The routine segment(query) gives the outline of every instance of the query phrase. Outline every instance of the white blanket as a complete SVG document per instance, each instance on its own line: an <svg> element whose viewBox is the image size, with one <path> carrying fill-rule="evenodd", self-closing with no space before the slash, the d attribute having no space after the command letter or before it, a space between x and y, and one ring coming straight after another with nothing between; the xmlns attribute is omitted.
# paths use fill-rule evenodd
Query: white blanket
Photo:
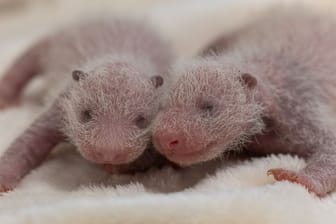
<svg viewBox="0 0 336 224"><path fill-rule="evenodd" d="M235 161L217 161L178 171L168 167L159 170L155 169L132 176L125 175L111 176L84 160L74 150L63 144L43 165L29 174L14 191L0 197L0 224L23 223L60 224L71 223L76 224L97 223L101 224L114 223L228 223L232 224L249 223L315 223L328 224L336 223L336 193L321 200L310 194L301 186L285 182L274 183L272 177L267 177L266 172L269 168L279 167L297 170L306 165L302 159L286 156L272 156L243 162ZM53 27L53 24L64 23L74 15L82 16L90 12L105 10L117 11L119 13L129 11L143 13L150 18L173 43L181 56L192 55L207 41L222 32L228 32L246 22L248 18L255 18L264 7L273 1L259 0L252 5L251 1L212 1L194 0L155 4L151 1L112 1L102 0L82 6L84 1L74 0L68 1L64 0L52 1L31 0L32 6L12 13L0 14L0 59L2 72L19 51L38 35ZM0 152L4 151L8 145L32 120L42 108L27 101L19 107L0 112ZM324 4L323 0L316 5L332 9L333 2ZM47 15L52 16L58 15L57 19L47 19ZM39 88L37 84L30 87L30 91ZM191 26L194 33L190 33Z"/></svg>

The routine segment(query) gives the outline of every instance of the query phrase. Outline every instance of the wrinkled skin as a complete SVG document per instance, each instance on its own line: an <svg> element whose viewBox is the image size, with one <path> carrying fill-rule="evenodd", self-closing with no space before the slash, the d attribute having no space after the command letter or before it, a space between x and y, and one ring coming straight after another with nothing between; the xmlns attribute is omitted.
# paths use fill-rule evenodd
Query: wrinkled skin
<svg viewBox="0 0 336 224"><path fill-rule="evenodd" d="M149 126L158 110L159 97L166 79L164 75L172 60L172 56L170 48L156 33L143 22L121 19L111 19L106 21L93 21L69 27L39 41L24 52L6 72L0 82L0 108L4 109L18 102L26 86L36 75L41 74L45 78L46 89L53 93L54 98L47 110L38 117L9 147L0 159L0 192L13 189L26 174L43 162L53 148L62 141L69 141L76 146L83 157L106 168L110 172L125 172L148 169L151 165L160 166L152 157L142 156L150 144L150 137ZM125 165L130 163L132 167Z"/></svg>
<svg viewBox="0 0 336 224"><path fill-rule="evenodd" d="M236 41L232 41L230 46L223 44L218 46L226 46L223 50L216 48L217 55L205 55L177 68L173 72L176 77L163 105L153 125L153 141L159 151L170 160L182 165L189 165L209 160L218 157L231 150L246 150L254 154L263 155L274 153L289 153L307 158L307 167L296 172L275 167L267 172L278 181L288 181L300 184L319 196L325 196L336 188L336 138L334 118L336 114L335 100L336 66L334 62L336 58L336 32L334 28L336 23L333 19L307 13L297 14L298 10L281 11L273 12L237 37Z"/></svg>
<svg viewBox="0 0 336 224"><path fill-rule="evenodd" d="M133 161L143 153L150 141L150 135L148 127L158 110L158 93L157 88L150 78L144 80L143 75L137 74L138 68L132 68L130 64L121 64L111 63L100 67L94 68L76 82L65 95L61 102L61 107L64 114L62 128L73 144L77 146L79 151L83 157L95 163L102 164L124 164Z"/></svg>
<svg viewBox="0 0 336 224"><path fill-rule="evenodd" d="M229 79L221 75L221 71L217 64L205 62L204 66L192 69L187 73L183 74L172 89L169 96L166 100L161 113L159 113L154 123L154 137L153 139L157 149L169 159L180 164L187 165L212 159L218 156L222 153L222 147L234 149L247 134L254 131L258 125L258 119L253 120L255 116L260 111L260 107L254 104L252 99L249 99L248 94L253 91L253 87L246 86L247 76L245 80L238 75ZM220 85L224 88L209 88L216 85ZM231 122L223 124L227 119ZM212 75L205 76L206 72ZM247 124L247 119L252 122ZM247 109L242 110L243 106Z"/></svg>

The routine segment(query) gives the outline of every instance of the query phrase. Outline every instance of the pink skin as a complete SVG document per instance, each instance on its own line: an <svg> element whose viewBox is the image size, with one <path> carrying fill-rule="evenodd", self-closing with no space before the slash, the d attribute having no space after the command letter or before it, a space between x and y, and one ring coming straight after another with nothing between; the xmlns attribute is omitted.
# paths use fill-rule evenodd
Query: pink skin
<svg viewBox="0 0 336 224"><path fill-rule="evenodd" d="M147 150L150 144L149 124L157 112L159 107L158 102L164 82L163 77L172 60L172 56L169 46L158 37L156 33L141 22L129 20L112 19L107 21L93 21L66 29L44 39L27 50L9 69L0 81L0 108L4 108L18 102L25 86L38 74L43 74L49 83L59 88L59 94L49 109L43 114L25 131L15 140L0 159L0 192L13 189L26 174L41 163L58 143L68 141L74 144L84 158L100 165L112 173L144 170L152 165L160 166L161 162L157 162L155 154L148 156Z"/></svg>
<svg viewBox="0 0 336 224"><path fill-rule="evenodd" d="M18 58L14 66L11 67L4 75L0 84L0 109L2 109L11 106L16 105L19 101L20 96L26 85L35 75L41 72L41 68L38 64L37 58L39 57L39 52L45 48L45 42L40 42L29 49L22 55Z"/></svg>
<svg viewBox="0 0 336 224"><path fill-rule="evenodd" d="M98 164L122 164L127 163L136 159L143 153L150 141L150 136L148 130L149 121L154 117L158 108L157 102L156 81L151 79L143 80L143 77L136 72L138 68L132 68L131 64L117 65L108 63L85 74L72 86L71 90L64 98L61 104L64 111L64 125L63 129L66 134L71 140L73 144L77 146L79 151L84 158ZM141 104L142 100L148 102L147 104ZM118 74L121 69L124 73Z"/></svg>
<svg viewBox="0 0 336 224"><path fill-rule="evenodd" d="M295 183L299 183L318 196L325 196L336 188L336 134L331 122L336 113L335 100L336 72L335 58L336 38L335 21L306 14L298 16L296 12L283 15L274 12L238 37L237 41L231 43L231 47L224 44L225 50L217 49L217 55L205 55L175 69L176 78L153 125L153 141L157 149L170 160L182 165L189 165L209 160L221 156L228 151L244 149L256 154L287 153L299 155L307 158L307 167L296 172L279 168L272 169L268 172L278 181L286 180Z"/></svg>
<svg viewBox="0 0 336 224"><path fill-rule="evenodd" d="M254 91L253 77L248 74L244 74L228 79L220 74L214 67L219 65L209 63L201 68L197 68L189 73L180 76L167 98L162 110L157 116L153 125L153 141L157 149L171 161L184 165L188 165L199 162L206 161L218 156L223 146L227 148L234 148L239 142L240 138L242 138L250 132L249 127L254 124L244 124L245 120L251 120L258 112L259 106L255 106L251 100L246 94ZM222 125L220 120L233 120L235 123L228 125ZM246 107L251 107L251 109L238 113L242 104ZM227 113L218 113L219 109L213 110L215 105L224 111L227 110ZM206 87L219 85L226 88L208 88ZM214 74L212 76L204 76L204 73ZM235 103L241 101L241 105ZM215 98L216 94L221 97ZM228 101L237 98L232 102ZM216 119L212 118L216 115ZM201 69L202 72L197 71Z"/></svg>
<svg viewBox="0 0 336 224"><path fill-rule="evenodd" d="M298 172L282 169L271 169L267 171L267 175L272 175L276 181L289 181L291 182L300 184L306 187L306 189L310 192L312 192L321 197L326 196L326 192L322 191L321 192L322 186L319 186L319 183L317 183L313 182L313 179L305 175Z"/></svg>
<svg viewBox="0 0 336 224"><path fill-rule="evenodd" d="M39 165L48 155L53 147L64 140L64 136L58 130L55 125L60 121L57 113L54 113L58 110L53 106L32 123L30 127L26 130L16 139L2 156L0 159L0 192L11 190L18 184L19 180L31 170Z"/></svg>

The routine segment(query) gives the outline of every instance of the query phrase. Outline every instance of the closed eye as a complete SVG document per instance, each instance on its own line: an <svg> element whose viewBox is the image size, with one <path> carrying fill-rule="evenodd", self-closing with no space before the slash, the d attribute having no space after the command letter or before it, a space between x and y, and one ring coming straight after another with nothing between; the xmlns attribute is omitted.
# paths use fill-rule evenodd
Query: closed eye
<svg viewBox="0 0 336 224"><path fill-rule="evenodd" d="M201 106L200 104L200 109L203 111L209 112L213 111L214 107L214 105L210 104L212 103L207 102L205 104L204 102Z"/></svg>
<svg viewBox="0 0 336 224"><path fill-rule="evenodd" d="M142 115L138 115L134 121L136 126L141 129L142 129L146 128L149 124L149 121Z"/></svg>
<svg viewBox="0 0 336 224"><path fill-rule="evenodd" d="M90 109L86 109L86 110L81 111L80 115L80 119L81 123L86 123L92 120L93 116L93 114L91 110Z"/></svg>
<svg viewBox="0 0 336 224"><path fill-rule="evenodd" d="M202 114L202 116L206 116L207 117L213 115L215 110L215 106L213 102L209 101L202 101L198 103L197 106L201 112Z"/></svg>

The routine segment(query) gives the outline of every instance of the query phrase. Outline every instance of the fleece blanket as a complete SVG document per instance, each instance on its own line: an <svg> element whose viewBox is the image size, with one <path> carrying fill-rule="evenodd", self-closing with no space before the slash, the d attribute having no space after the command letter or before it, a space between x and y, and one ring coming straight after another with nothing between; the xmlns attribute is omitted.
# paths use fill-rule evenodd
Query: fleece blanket
<svg viewBox="0 0 336 224"><path fill-rule="evenodd" d="M296 170L305 166L305 162L300 158L283 155L232 161L218 160L179 170L167 167L133 175L119 175L111 176L83 159L70 145L62 144L54 151L48 160L28 175L15 190L0 196L0 224L20 223L53 224L76 223L81 224L98 223L102 224L119 223L227 223L234 224L285 223L328 224L336 223L336 193L322 199L310 194L301 186L285 182L274 183L274 180L265 174L269 168L280 167ZM172 43L181 58L193 55L206 43L221 33L230 32L257 17L269 6L273 4L272 0L238 1L219 0L207 1L200 0L166 1L143 0L145 1L117 0L113 1L103 0L86 2L78 0L22 0L10 1L2 0L0 6L0 73L4 70L17 55L38 36L60 25L84 16L105 13L129 14L147 17ZM36 81L29 87L22 103L17 107L0 112L0 152L3 152L13 139L24 130L41 111L44 106L31 99L38 93L40 83ZM328 11L335 8L333 1L305 1L317 8Z"/></svg>

